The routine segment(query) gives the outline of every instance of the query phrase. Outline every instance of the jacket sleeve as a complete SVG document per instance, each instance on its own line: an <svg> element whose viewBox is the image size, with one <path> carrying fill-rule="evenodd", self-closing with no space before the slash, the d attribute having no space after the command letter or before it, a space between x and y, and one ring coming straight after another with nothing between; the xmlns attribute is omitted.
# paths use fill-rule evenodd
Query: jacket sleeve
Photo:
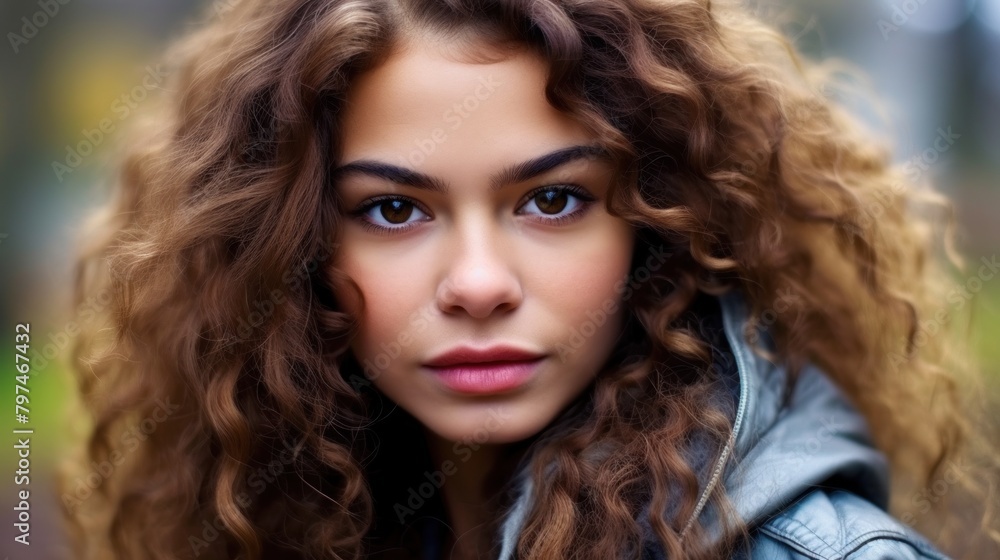
<svg viewBox="0 0 1000 560"><path fill-rule="evenodd" d="M898 535L872 535L852 549L829 552L809 549L779 536L762 531L757 538L751 553L750 560L766 559L771 560L950 560L948 557L933 549L916 545L907 539L900 539Z"/></svg>
<svg viewBox="0 0 1000 560"><path fill-rule="evenodd" d="M849 492L817 490L809 493L799 501L758 527L749 558L753 560L950 560L947 556L940 552L924 537L876 506Z"/></svg>

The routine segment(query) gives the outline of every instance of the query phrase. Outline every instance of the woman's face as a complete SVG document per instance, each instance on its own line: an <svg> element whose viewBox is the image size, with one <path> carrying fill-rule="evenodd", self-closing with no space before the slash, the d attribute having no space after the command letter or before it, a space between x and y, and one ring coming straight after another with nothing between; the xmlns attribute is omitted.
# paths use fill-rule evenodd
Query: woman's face
<svg viewBox="0 0 1000 560"><path fill-rule="evenodd" d="M508 443L535 435L588 386L608 357L622 327L621 296L635 238L629 223L606 212L604 205L613 167L596 153L597 139L569 116L550 106L543 95L547 63L526 51L518 51L499 63L472 64L447 55L435 42L416 40L353 82L342 118L342 146L335 183L344 210L335 265L359 285L367 303L351 350L374 386L439 436L454 442ZM335 294L349 312L358 308L342 285Z"/></svg>

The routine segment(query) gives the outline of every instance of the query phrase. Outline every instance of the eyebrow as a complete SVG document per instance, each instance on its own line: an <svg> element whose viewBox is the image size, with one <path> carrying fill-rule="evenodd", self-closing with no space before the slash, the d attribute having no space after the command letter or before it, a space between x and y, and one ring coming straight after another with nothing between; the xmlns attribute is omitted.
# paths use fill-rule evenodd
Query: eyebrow
<svg viewBox="0 0 1000 560"><path fill-rule="evenodd" d="M506 185L526 181L570 162L582 159L607 158L609 154L603 147L592 145L577 145L559 149L537 157L505 167L490 177L491 191L496 191ZM449 190L447 183L441 179L403 167L376 160L361 159L337 167L332 173L333 180L355 173L367 175L412 187L446 194Z"/></svg>

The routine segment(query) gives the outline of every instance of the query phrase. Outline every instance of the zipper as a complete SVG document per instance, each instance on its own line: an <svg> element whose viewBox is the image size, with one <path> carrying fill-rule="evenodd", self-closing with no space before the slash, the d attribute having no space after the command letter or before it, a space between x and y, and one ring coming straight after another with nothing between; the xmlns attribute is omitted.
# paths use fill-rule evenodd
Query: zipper
<svg viewBox="0 0 1000 560"><path fill-rule="evenodd" d="M711 493L720 480L729 456L734 448L739 433L743 423L749 394L748 365L741 350L738 325L734 325L731 307L740 303L733 300L735 296L732 292L719 298L723 319L724 332L737 364L740 386L740 397L733 428L729 438L713 468L711 477L700 495L694 511L686 523L680 534L681 541L690 529L706 505Z"/></svg>

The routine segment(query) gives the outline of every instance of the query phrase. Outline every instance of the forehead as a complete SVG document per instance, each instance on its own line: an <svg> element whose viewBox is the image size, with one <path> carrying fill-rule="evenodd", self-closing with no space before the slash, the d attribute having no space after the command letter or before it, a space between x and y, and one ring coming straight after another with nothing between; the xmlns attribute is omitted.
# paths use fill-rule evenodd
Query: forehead
<svg viewBox="0 0 1000 560"><path fill-rule="evenodd" d="M470 164L487 164L488 155L507 158L520 158L572 144L584 144L592 141L590 133L577 119L552 107L544 96L549 64L539 55L528 49L505 50L489 62L470 61L439 41L415 39L403 44L380 65L357 76L348 91L340 128L341 163L360 158L376 158L414 168L429 168L447 161L453 172L462 160Z"/></svg>

